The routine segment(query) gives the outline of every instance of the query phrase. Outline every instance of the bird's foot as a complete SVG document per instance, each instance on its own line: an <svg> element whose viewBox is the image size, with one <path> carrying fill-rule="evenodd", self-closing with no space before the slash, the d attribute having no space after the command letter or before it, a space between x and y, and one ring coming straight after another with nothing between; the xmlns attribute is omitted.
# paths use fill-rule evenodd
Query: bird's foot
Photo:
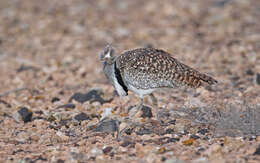
<svg viewBox="0 0 260 163"><path fill-rule="evenodd" d="M125 124L125 126L121 126L124 128L122 130L118 131L117 138L118 141L120 141L122 137L122 134L126 132L128 129L132 130L136 128L137 127L141 126L143 125L137 122L135 122L128 118L127 118L123 121Z"/></svg>
<svg viewBox="0 0 260 163"><path fill-rule="evenodd" d="M131 108L128 113L130 118L133 119L134 119L135 116L138 111L140 110L138 106L134 106L136 107Z"/></svg>

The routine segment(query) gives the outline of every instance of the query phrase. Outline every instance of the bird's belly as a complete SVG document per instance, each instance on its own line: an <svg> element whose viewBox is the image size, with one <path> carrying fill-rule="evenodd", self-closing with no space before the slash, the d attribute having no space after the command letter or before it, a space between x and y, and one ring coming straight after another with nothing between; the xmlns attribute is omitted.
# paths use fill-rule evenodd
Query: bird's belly
<svg viewBox="0 0 260 163"><path fill-rule="evenodd" d="M148 89L139 89L131 85L129 85L129 90L130 90L137 94L141 97L143 97L145 95L151 94L152 92L156 90L156 88Z"/></svg>

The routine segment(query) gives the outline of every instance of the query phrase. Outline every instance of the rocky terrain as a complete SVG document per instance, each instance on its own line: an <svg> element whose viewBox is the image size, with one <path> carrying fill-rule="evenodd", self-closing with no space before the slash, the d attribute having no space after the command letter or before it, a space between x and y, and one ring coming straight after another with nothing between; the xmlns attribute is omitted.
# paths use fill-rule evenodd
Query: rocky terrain
<svg viewBox="0 0 260 163"><path fill-rule="evenodd" d="M0 142L0 162L58 162L158 162L176 163L201 162L246 162L253 163L260 162L260 18L260 0L203 0L199 1L181 0L150 1L140 0L123 1L119 0L37 0L0 0ZM114 92L114 88L109 84L102 71L102 65L99 60L99 54L107 44L113 44L118 55L126 50L141 47L151 47L163 49L182 62L217 79L219 84L211 87L207 86L196 89L185 88L164 90L155 93L159 105L156 109L148 96L144 101L145 106L135 117L135 121L138 125L134 127L124 120L128 115L128 110L138 103L138 98L132 93L122 99ZM119 137L117 133L128 126ZM154 117L157 108L159 120Z"/></svg>

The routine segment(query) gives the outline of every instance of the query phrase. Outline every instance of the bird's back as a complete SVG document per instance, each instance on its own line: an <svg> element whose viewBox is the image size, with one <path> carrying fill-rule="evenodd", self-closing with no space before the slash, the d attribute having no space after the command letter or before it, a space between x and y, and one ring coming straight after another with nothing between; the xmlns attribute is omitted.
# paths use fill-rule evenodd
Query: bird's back
<svg viewBox="0 0 260 163"><path fill-rule="evenodd" d="M133 86L138 89L149 89L167 87L178 87L184 85L196 88L201 86L202 82L205 82L211 85L212 84L217 83L217 81L211 77L201 73L180 62L165 51L152 48L141 48L125 52L118 57L116 63L119 69L125 83L129 85Z"/></svg>

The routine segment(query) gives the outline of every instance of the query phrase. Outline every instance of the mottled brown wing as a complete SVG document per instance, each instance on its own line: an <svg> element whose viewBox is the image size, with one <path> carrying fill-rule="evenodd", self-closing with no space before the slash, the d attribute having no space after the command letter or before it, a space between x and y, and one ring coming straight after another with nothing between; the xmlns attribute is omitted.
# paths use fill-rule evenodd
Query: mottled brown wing
<svg viewBox="0 0 260 163"><path fill-rule="evenodd" d="M132 85L137 88L146 89L166 87L177 87L183 85L187 85L193 87L197 87L201 85L201 80L205 81L210 81L211 78L207 76L202 74L195 70L181 63L174 58L170 56L170 54L161 50L150 48L142 48L126 52L119 56L118 63L120 69L123 74L125 82Z"/></svg>

